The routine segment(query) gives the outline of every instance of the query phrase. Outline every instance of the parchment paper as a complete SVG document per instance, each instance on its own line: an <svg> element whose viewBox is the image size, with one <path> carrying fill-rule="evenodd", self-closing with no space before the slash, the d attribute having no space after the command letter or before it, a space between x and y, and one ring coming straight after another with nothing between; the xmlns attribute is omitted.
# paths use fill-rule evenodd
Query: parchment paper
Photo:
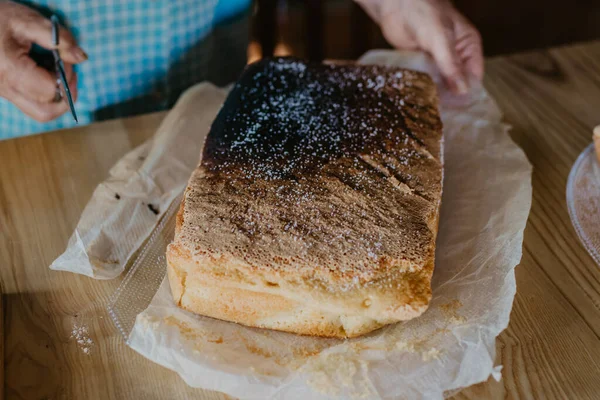
<svg viewBox="0 0 600 400"><path fill-rule="evenodd" d="M228 90L220 89L208 83L202 83L185 92L160 126L153 138L136 148L121 159L110 171L110 177L97 187L85 209L64 253L51 264L50 269L74 272L98 279L111 279L120 275L131 258L151 232L175 197L182 192L191 173L197 164L199 155L210 126L226 96Z"/></svg>
<svg viewBox="0 0 600 400"><path fill-rule="evenodd" d="M482 87L473 87L470 97L458 99L441 92L445 142L445 168L444 189L433 286L433 299L428 311L417 319L384 328L364 337L345 341L305 337L278 332L249 328L188 313L175 307L165 280L147 310L139 314L127 343L147 358L175 371L191 386L221 391L240 398L267 399L327 399L331 398L434 399L442 398L463 387L487 380L490 374L499 380L501 367L495 365L495 338L507 326L516 288L514 270L521 257L523 234L531 203L531 166L520 149L511 141L496 105ZM175 109L156 135L164 140L162 146L152 143L152 150L164 161L153 166L168 171L173 159L181 158L178 137L190 137L190 128L197 136L185 143L199 156L201 135L205 134L217 108L207 97L220 104L225 93L207 86L189 91L185 113ZM428 71L437 79L436 71L426 57L412 53L378 51L367 54L361 62L403 66ZM184 168L177 169L179 182L163 187L164 205L171 194L183 187L195 163L191 154ZM114 275L120 268L112 268L109 275L97 265L90 275L102 276ZM89 227L100 223L86 207ZM121 248L122 254L130 254L137 248L133 245ZM78 252L89 254L90 246L83 242ZM115 229L112 243L118 246L119 234ZM186 123L191 118L202 120L201 125ZM143 225L150 231L154 225L148 222ZM179 126L172 114L183 120ZM115 228L110 222L104 229Z"/></svg>

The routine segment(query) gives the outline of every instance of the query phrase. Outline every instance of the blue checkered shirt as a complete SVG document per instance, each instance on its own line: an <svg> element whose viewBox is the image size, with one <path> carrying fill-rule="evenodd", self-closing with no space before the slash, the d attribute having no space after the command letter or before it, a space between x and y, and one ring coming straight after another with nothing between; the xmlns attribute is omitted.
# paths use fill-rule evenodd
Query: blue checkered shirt
<svg viewBox="0 0 600 400"><path fill-rule="evenodd" d="M247 41L247 23L241 25L235 21L245 16L251 0L36 0L34 4L20 1L48 15L55 12L71 31L80 45L89 54L89 60L77 66L78 82L78 98L76 108L81 125L97 120L126 116L165 109L172 106L183 90L197 82L211 80L218 84L225 84L235 79L245 61L245 45ZM0 140L45 131L73 127L75 123L69 112L50 123L40 123L29 118L7 100L0 98Z"/></svg>

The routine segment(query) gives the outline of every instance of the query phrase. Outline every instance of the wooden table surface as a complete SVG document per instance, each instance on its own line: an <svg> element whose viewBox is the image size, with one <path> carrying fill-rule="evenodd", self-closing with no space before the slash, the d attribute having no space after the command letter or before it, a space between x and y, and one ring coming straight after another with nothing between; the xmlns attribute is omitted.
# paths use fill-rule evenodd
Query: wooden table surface
<svg viewBox="0 0 600 400"><path fill-rule="evenodd" d="M50 271L47 266L63 251L84 207L96 185L107 177L108 169L127 152L151 136L165 114L155 114L97 124L80 128L0 142L0 277L4 292L4 383L6 399L224 399L224 395L190 388L174 373L148 361L126 346L104 311L107 299L119 284L119 280L98 281L68 273ZM512 137L523 148L533 165L533 204L525 235L523 260L516 270L518 289L509 327L497 340L498 362L503 365L503 380L499 383L492 380L464 390L456 399L506 398L569 399L600 398L600 269L582 247L569 220L565 202L565 187L569 171L578 154L591 142L591 130L600 120L600 41L574 46L487 60L486 86L504 111L506 121L513 126ZM81 326L88 330L81 341Z"/></svg>

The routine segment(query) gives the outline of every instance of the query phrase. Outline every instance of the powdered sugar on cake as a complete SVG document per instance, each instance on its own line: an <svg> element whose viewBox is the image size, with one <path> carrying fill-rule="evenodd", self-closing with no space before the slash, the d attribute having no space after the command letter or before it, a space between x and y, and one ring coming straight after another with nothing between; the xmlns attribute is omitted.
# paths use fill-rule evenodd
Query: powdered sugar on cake
<svg viewBox="0 0 600 400"><path fill-rule="evenodd" d="M202 163L192 176L185 198L184 222L178 238L188 243L192 254L224 254L242 259L257 268L290 269L310 268L315 275L333 273L348 280L348 287L376 282L383 287L391 272L409 274L433 249L435 234L427 223L438 208L441 190L440 123L435 106L437 102L428 77L417 72L376 66L308 64L296 59L284 58L252 64L234 88L214 123L206 143Z"/></svg>

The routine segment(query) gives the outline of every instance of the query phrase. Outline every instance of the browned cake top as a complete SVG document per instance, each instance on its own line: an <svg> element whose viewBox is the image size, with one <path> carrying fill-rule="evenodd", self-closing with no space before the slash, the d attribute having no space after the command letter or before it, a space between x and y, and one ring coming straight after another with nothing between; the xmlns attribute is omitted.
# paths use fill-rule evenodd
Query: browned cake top
<svg viewBox="0 0 600 400"><path fill-rule="evenodd" d="M291 58L279 58L259 62L249 66L233 89L213 124L206 143L202 162L191 178L186 194L183 221L177 238L195 254L228 255L245 260L257 268L296 270L303 274L333 274L337 278L366 282L384 276L392 269L418 267L431 254L435 235L430 224L439 204L441 189L440 139L441 130L434 84L427 75L412 71L378 66L342 65L326 65L306 62Z"/></svg>

